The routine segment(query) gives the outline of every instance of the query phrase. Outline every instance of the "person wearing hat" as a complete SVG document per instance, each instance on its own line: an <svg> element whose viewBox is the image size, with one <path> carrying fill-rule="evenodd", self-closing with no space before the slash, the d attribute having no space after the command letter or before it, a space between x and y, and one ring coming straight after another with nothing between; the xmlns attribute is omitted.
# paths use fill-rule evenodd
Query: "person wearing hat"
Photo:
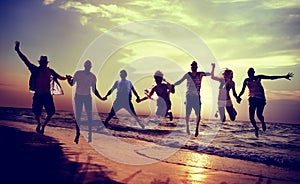
<svg viewBox="0 0 300 184"><path fill-rule="evenodd" d="M39 66L32 64L24 54L20 50L20 42L16 40L15 45L15 50L21 59L25 64L28 68L31 73L29 84L30 91L34 93L33 98L32 108L34 115L35 113L35 118L37 122L36 132L43 135L46 126L55 112L55 107L53 99L51 92L51 88L50 84L52 80L57 81L57 79L66 80L66 77L62 76L58 74L52 69L48 68L48 60L47 56L40 56ZM44 106L47 114L45 121L41 125L41 113Z"/></svg>
<svg viewBox="0 0 300 184"><path fill-rule="evenodd" d="M196 124L195 137L197 137L199 133L199 125L201 118L201 100L200 96L201 82L203 77L206 76L210 76L210 72L198 72L197 70L198 68L196 60L191 63L191 72L186 73L180 80L174 83L174 86L180 85L182 82L186 80L187 82L186 103L186 131L188 135L190 135L189 122L190 115L193 108L196 115Z"/></svg>
<svg viewBox="0 0 300 184"><path fill-rule="evenodd" d="M169 117L171 122L173 119L173 115L171 111L171 107L170 94L175 92L174 85L172 85L163 78L163 73L159 70L155 72L154 77L156 84L151 90L149 94L143 98L136 102L138 102L138 103L147 99L151 99L151 98L155 91L158 97L157 102L157 106L156 115L159 117Z"/></svg>
<svg viewBox="0 0 300 184"><path fill-rule="evenodd" d="M80 131L80 129L81 115L84 105L87 116L88 122L88 142L92 142L92 103L91 90L99 99L103 100L103 99L100 95L96 87L96 77L91 71L92 66L92 62L90 60L86 60L84 63L84 70L80 70L75 72L74 77L67 75L68 83L72 86L76 84L76 90L74 99L75 103L75 107L76 129L76 135L74 141L77 145L79 141Z"/></svg>

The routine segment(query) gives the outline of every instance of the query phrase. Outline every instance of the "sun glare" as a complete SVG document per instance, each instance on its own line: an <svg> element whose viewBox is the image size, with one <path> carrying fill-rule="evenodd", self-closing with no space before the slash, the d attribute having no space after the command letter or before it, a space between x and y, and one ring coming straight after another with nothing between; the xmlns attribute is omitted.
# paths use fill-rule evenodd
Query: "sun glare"
<svg viewBox="0 0 300 184"><path fill-rule="evenodd" d="M185 183L201 183L206 181L204 180L208 177L207 176L205 173L206 169L203 168L210 164L210 161L208 155L202 154L189 154L188 158L186 158L186 162L185 164L190 166L186 172L186 178L184 182Z"/></svg>

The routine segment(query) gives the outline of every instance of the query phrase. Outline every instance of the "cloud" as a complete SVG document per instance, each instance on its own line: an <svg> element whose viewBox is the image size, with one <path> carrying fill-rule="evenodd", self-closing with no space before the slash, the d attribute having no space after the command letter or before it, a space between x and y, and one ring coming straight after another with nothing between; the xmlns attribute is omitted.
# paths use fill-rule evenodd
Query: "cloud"
<svg viewBox="0 0 300 184"><path fill-rule="evenodd" d="M159 19L163 18L165 20L175 20L184 24L192 26L196 26L200 24L194 16L189 14L187 7L186 9L187 4L183 1L179 1L171 2L167 0L153 0L151 1L137 0L135 1L129 1L123 2L115 1L111 1L105 4L94 3L98 1L87 1L83 2L77 1L72 1L62 2L59 6L61 9L74 11L86 16L94 16L107 19L113 23L118 24L122 24L127 23L133 21L151 19Z"/></svg>
<svg viewBox="0 0 300 184"><path fill-rule="evenodd" d="M87 3L83 3L76 1L69 1L64 3L60 5L59 4L59 8L66 10L68 10L70 9L85 15L85 14L100 13L101 13L101 8L95 5Z"/></svg>
<svg viewBox="0 0 300 184"><path fill-rule="evenodd" d="M116 0L104 1L87 0L83 1L59 1L58 6L62 9L79 13L81 17L79 20L82 26L92 26L96 32L104 33L116 26L131 22L147 20L151 19L169 21L185 26L192 30L208 43L210 48L214 50L220 60L224 60L234 62L247 61L258 61L254 63L260 64L266 59L275 59L279 66L293 66L300 56L299 52L295 52L287 54L290 50L298 50L300 43L299 37L300 19L300 7L296 0L292 0L287 2L274 0L269 1L249 0L223 0L201 1L180 1L158 0L146 1L148 0L132 0L120 1ZM143 29L136 31L140 36L144 34L164 34L175 39L187 39L174 36L172 30L162 32L151 28L145 28L141 26ZM125 29L123 33L118 33L115 37L133 37ZM44 4L54 3L54 0L45 0ZM279 57L278 52L284 53ZM272 54L276 55L270 56Z"/></svg>
<svg viewBox="0 0 300 184"><path fill-rule="evenodd" d="M45 5L49 5L55 3L56 0L44 0L43 3Z"/></svg>
<svg viewBox="0 0 300 184"><path fill-rule="evenodd" d="M226 60L221 62L223 62L230 66L248 67L250 65L249 64L254 67L272 68L283 67L291 67L299 65L300 62L298 57L293 55L275 55L271 56L254 58L244 58L232 60Z"/></svg>
<svg viewBox="0 0 300 184"><path fill-rule="evenodd" d="M273 100L289 100L296 101L300 102L300 90L266 90L267 95L268 99Z"/></svg>
<svg viewBox="0 0 300 184"><path fill-rule="evenodd" d="M83 26L87 24L89 20L89 18L85 16L82 16L80 19L81 26L82 24Z"/></svg>
<svg viewBox="0 0 300 184"><path fill-rule="evenodd" d="M285 1L273 0L269 0L267 1L263 1L262 5L263 5L264 8L269 9L275 9L292 8L300 8L300 5L299 0L293 0Z"/></svg>
<svg viewBox="0 0 300 184"><path fill-rule="evenodd" d="M136 1L131 1L126 4L130 5L133 8L137 10L142 10L143 14L147 15L148 18L156 19L158 18L159 19L163 18L165 20L170 20L182 23L186 25L192 26L196 26L200 24L197 20L196 16L190 14L189 9L190 4L187 3L189 2L182 1L178 1L160 0L145 1L143 0L134 0Z"/></svg>
<svg viewBox="0 0 300 184"><path fill-rule="evenodd" d="M216 4L221 3L235 3L248 2L252 0L211 0L211 2Z"/></svg>
<svg viewBox="0 0 300 184"><path fill-rule="evenodd" d="M11 84L0 82L0 86L5 86L3 87L12 86Z"/></svg>

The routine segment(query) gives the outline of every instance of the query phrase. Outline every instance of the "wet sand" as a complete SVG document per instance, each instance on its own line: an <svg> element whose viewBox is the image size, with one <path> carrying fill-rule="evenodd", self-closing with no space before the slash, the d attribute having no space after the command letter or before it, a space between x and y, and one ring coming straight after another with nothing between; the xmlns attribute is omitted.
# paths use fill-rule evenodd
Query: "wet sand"
<svg viewBox="0 0 300 184"><path fill-rule="evenodd" d="M73 139L75 134L75 130L66 128L56 127L47 127L44 136L35 133L35 125L21 122L0 120L1 166L2 181L8 181L4 183L138 183L136 184L145 183L157 184L170 183L199 183L216 184L251 183L255 184L296 183L291 180L275 180L270 177L269 170L276 171L271 166L232 159L203 154L180 151L164 161L156 162L151 164L134 166L120 163L111 160L102 155L93 148L92 143L89 143L81 136L79 144L74 144ZM196 167L186 165L174 164L176 159L183 159L188 156L192 156L199 159L203 157L211 162L207 165ZM234 167L237 172L228 171L225 170L230 167ZM114 146L107 142L107 145L102 144L104 150L106 146ZM97 138L105 138L106 135L99 134ZM284 174L278 172L273 175ZM225 168L220 171L219 168ZM257 169L261 169L258 173Z"/></svg>

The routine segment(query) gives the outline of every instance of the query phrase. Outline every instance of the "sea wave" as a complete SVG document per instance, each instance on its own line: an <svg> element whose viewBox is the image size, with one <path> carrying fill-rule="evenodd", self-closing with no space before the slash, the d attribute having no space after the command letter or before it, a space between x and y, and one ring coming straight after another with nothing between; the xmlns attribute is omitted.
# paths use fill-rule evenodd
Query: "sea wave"
<svg viewBox="0 0 300 184"><path fill-rule="evenodd" d="M256 138L254 134L254 130L249 122L235 121L237 122L226 122L221 124L216 121L205 121L201 122L200 130L200 134L197 139L192 135L186 139L185 126L185 122L183 118L175 118L171 124L165 119L158 121L148 117L140 117L146 125L146 129L142 130L135 122L133 118L125 116L124 118L115 118L111 120L109 129L97 131L102 125L101 119L105 118L106 114L96 113L94 116L93 129L94 133L108 133L117 137L124 138L128 138L145 141L173 148L180 148L184 150L189 150L195 153L203 153L225 157L261 163L298 171L300 170L300 142L299 138L300 130L300 125L296 124L278 123L267 123L267 132L259 131L260 137ZM5 120L20 121L28 123L35 124L35 121L30 109L0 107L0 119ZM73 113L68 111L57 111L49 125L75 129L75 121ZM83 121L80 128L87 130L86 116L83 113ZM190 124L192 133L195 129L195 122L193 119ZM212 139L209 142L204 140L208 137Z"/></svg>

